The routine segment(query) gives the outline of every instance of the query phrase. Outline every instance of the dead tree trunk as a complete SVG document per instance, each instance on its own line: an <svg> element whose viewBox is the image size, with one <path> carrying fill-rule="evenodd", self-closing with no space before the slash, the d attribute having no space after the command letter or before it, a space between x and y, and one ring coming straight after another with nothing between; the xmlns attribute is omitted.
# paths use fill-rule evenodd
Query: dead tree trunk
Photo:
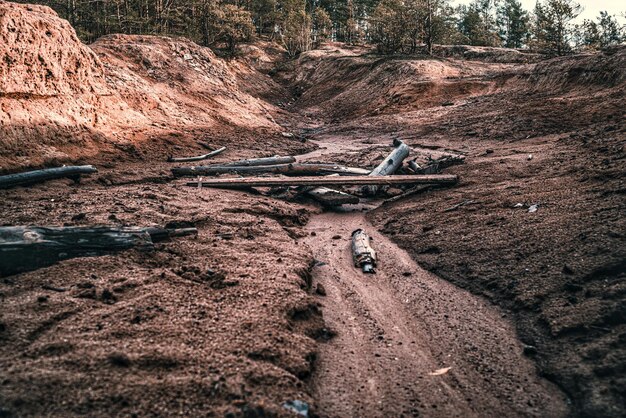
<svg viewBox="0 0 626 418"><path fill-rule="evenodd" d="M368 170L331 164L317 164L296 163L292 164L284 164L260 166L225 166L221 165L209 166L181 167L172 168L171 170L174 176L178 177L187 176L211 175L224 174L281 174L289 176L315 176L331 174L350 175L348 176L361 175L366 175L371 172Z"/></svg>
<svg viewBox="0 0 626 418"><path fill-rule="evenodd" d="M367 176L346 176L300 177L296 178L280 177L259 177L208 179L201 182L187 182L186 186L199 187L230 188L270 187L279 186L346 186L383 185L418 184L454 184L459 180L456 175L398 175L394 176L381 176L377 177Z"/></svg>
<svg viewBox="0 0 626 418"><path fill-rule="evenodd" d="M71 178L76 180L83 174L91 174L97 172L97 170L94 166L88 165L83 166L69 166L45 169L38 170L8 175L0 176L0 189L4 189L13 187L33 184L59 178Z"/></svg>
<svg viewBox="0 0 626 418"><path fill-rule="evenodd" d="M180 230L171 230L159 228L118 228L102 226L98 227L19 227L0 227L0 277L36 269L52 265L63 260L77 257L94 256L135 248L149 250L153 248L153 241L158 241L174 236L186 235L197 233L196 228L188 228Z"/></svg>
<svg viewBox="0 0 626 418"><path fill-rule="evenodd" d="M395 147L393 151L389 154L385 160L370 173L369 176L387 176L392 174L401 167L403 160L407 158L410 152L410 147L400 140L396 139L393 144ZM363 194L371 196L377 194L378 188L376 185L373 184L363 187Z"/></svg>
<svg viewBox="0 0 626 418"><path fill-rule="evenodd" d="M207 154L202 155L193 157L183 157L177 158L170 156L167 161L170 162L187 162L204 160L219 154L226 150L226 146L218 149Z"/></svg>
<svg viewBox="0 0 626 418"><path fill-rule="evenodd" d="M240 166L264 166L295 163L296 158L292 156L272 156L274 157L269 157L253 159L247 159L225 163L220 165L227 167Z"/></svg>

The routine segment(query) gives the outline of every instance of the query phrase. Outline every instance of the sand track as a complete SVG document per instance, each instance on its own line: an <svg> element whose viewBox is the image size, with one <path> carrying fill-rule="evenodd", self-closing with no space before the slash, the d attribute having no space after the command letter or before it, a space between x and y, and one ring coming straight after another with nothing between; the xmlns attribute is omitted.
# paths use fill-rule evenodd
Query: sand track
<svg viewBox="0 0 626 418"><path fill-rule="evenodd" d="M312 250L317 263L313 270L314 284L321 283L326 291L327 296L317 296L328 328L336 335L327 342L319 344L319 357L311 383L312 392L322 417L456 416L566 416L568 408L561 392L554 386L538 376L533 363L523 356L523 348L506 316L487 301L459 288L421 268L407 254L367 222L364 214L380 202L368 202L364 204L315 215L305 228L310 233L303 240ZM366 275L352 265L350 248L350 232L362 227L371 235L380 260L377 275ZM330 138L319 143L322 149L300 158L318 157L337 148ZM445 368L451 368L444 374L435 376L430 374Z"/></svg>

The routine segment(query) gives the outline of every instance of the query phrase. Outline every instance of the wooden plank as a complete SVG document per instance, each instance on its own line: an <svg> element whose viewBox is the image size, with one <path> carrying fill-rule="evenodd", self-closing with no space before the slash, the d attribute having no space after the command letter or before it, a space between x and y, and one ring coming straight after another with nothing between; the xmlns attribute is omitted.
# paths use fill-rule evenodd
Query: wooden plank
<svg viewBox="0 0 626 418"><path fill-rule="evenodd" d="M457 175L399 175L395 176L347 176L339 177L335 176L315 177L300 177L296 178L280 177L260 177L238 178L227 178L203 180L200 184L197 182L187 182L186 185L195 187L232 188L266 187L281 186L333 186L386 185L417 184L455 184L458 180Z"/></svg>
<svg viewBox="0 0 626 418"><path fill-rule="evenodd" d="M60 178L78 178L83 174L89 174L97 172L97 169L91 165L85 165L83 166L68 166L44 169L0 176L0 189L4 189L19 186L23 186Z"/></svg>
<svg viewBox="0 0 626 418"><path fill-rule="evenodd" d="M212 166L178 167L171 169L173 175L178 177L187 176L211 175L224 174L279 174L297 176L315 176L331 174L348 175L352 176L357 175L368 175L370 170L333 164L294 163L295 164L282 164L262 166L220 166L216 165Z"/></svg>

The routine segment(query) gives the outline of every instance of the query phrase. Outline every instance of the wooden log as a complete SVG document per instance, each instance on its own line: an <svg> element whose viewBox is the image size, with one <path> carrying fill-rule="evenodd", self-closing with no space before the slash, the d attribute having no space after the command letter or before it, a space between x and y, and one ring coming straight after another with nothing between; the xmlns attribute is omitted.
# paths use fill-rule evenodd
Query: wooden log
<svg viewBox="0 0 626 418"><path fill-rule="evenodd" d="M204 160L219 154L226 150L226 147L223 147L203 155L192 157L181 157L177 158L170 156L167 161L170 162L187 162Z"/></svg>
<svg viewBox="0 0 626 418"><path fill-rule="evenodd" d="M356 196L333 189L325 187L316 187L306 192L307 195L321 203L326 206L340 206L344 204L356 204L360 202L360 199Z"/></svg>
<svg viewBox="0 0 626 418"><path fill-rule="evenodd" d="M315 176L331 174L348 175L350 176L361 175L365 176L371 172L365 169L350 167L346 167L334 164L292 163L294 164L283 164L260 166L206 166L184 167L177 167L171 169L173 175L178 177L187 176L211 175L224 174L280 174L290 176Z"/></svg>
<svg viewBox="0 0 626 418"><path fill-rule="evenodd" d="M83 166L68 166L44 169L7 175L0 176L0 189L4 189L19 186L23 186L60 178L71 178L76 179L85 174L91 174L97 172L97 169L91 165L85 165Z"/></svg>
<svg viewBox="0 0 626 418"><path fill-rule="evenodd" d="M266 166L271 165L288 164L296 162L296 158L292 156L274 156L272 157L268 157L252 159L245 159L221 164L221 166L229 167L238 166Z"/></svg>
<svg viewBox="0 0 626 418"><path fill-rule="evenodd" d="M407 158L410 152L409 146L399 139L395 139L393 143L395 149L368 175L371 176L388 176L392 174L402 166L403 160ZM363 194L372 196L376 194L378 190L378 185L372 184L362 188Z"/></svg>
<svg viewBox="0 0 626 418"><path fill-rule="evenodd" d="M371 246L371 239L367 233L361 229L357 229L352 234L352 254L355 267L362 269L364 273L375 273L375 269L377 261L376 252Z"/></svg>
<svg viewBox="0 0 626 418"><path fill-rule="evenodd" d="M187 186L199 187L230 188L268 187L279 186L333 186L385 185L414 184L455 184L458 180L457 175L398 175L394 176L381 176L377 177L367 176L347 176L339 177L335 176L313 177L300 177L296 178L282 177L261 177L239 178L225 178L204 180L201 182L186 182Z"/></svg>
<svg viewBox="0 0 626 418"><path fill-rule="evenodd" d="M94 256L135 248L149 250L153 248L153 242L176 236L197 233L196 228L188 228L180 230L170 230L159 228L140 228L134 227L120 228L103 226L91 227L50 227L16 226L14 227L0 227L0 277L36 269L52 265L63 260L77 257Z"/></svg>

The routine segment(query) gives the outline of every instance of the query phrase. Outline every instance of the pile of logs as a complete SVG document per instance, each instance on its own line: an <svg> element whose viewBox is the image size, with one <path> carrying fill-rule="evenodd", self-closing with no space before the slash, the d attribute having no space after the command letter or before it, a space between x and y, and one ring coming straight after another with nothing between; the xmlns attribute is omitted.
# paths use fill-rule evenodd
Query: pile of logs
<svg viewBox="0 0 626 418"><path fill-rule="evenodd" d="M403 163L410 153L410 147L400 140L394 139L392 152L373 170L326 163L308 163L296 162L295 158L277 156L209 165L171 168L172 174L176 177L189 177L212 176L227 174L252 177L235 177L211 179L204 178L185 183L187 186L238 189L265 187L279 188L283 190L290 187L296 187L296 195L305 194L327 206L335 206L358 203L361 199L356 195L333 189L326 186L361 186L360 195L367 197L375 196L383 188L391 186L413 186L410 190L414 195L417 185L454 185L458 180L457 176L439 174L442 168L461 162L463 157L446 157L436 160L430 159L426 167L420 167L415 161L411 161L402 171L410 175L393 175L403 167Z"/></svg>

